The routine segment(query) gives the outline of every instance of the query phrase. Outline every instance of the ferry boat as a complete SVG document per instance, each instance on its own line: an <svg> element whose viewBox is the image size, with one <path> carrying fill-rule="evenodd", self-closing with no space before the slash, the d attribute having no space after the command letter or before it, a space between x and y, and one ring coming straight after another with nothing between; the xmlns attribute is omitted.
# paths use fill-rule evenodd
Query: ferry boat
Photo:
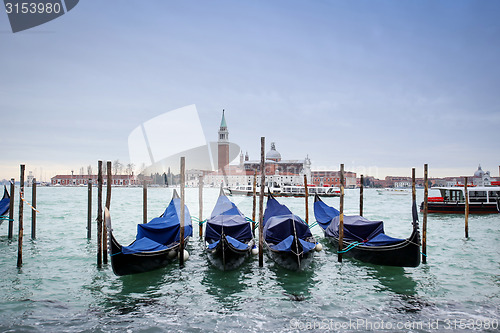
<svg viewBox="0 0 500 333"><path fill-rule="evenodd" d="M440 191L440 197L428 197L428 213L465 214L465 191L463 186L461 187L442 187L432 188ZM484 187L467 187L468 194L469 208L469 214L485 214L500 213L500 186L488 186ZM419 209L423 212L423 201Z"/></svg>
<svg viewBox="0 0 500 333"><path fill-rule="evenodd" d="M304 186L292 185L285 185L281 187L271 187L269 191L273 196L278 197L305 197L305 190ZM340 189L336 187L317 187L313 185L308 185L308 195L313 196L317 194L321 197L340 197ZM241 185L233 188L229 187L225 189L232 195L238 195L253 196L253 186L249 185ZM257 193L260 193L260 186L258 186L256 190ZM265 190L266 194L268 190L266 185Z"/></svg>
<svg viewBox="0 0 500 333"><path fill-rule="evenodd" d="M336 187L319 187L312 185L308 185L308 195L311 196L317 195L321 197L340 197L340 189ZM305 186L283 186L281 192L275 196L305 197Z"/></svg>

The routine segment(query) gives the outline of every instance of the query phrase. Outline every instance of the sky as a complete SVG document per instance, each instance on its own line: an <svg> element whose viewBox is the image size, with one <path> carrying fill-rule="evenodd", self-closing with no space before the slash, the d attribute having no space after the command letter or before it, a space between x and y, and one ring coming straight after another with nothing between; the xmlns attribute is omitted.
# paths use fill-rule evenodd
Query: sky
<svg viewBox="0 0 500 333"><path fill-rule="evenodd" d="M0 12L0 109L3 124L1 135L0 179L18 178L21 163L39 179L46 180L56 174L68 174L90 164L96 169L98 160L119 160L125 164L129 161L127 139L132 130L148 120L169 111L195 103L207 141L216 141L222 112L225 108L230 141L237 144L255 160L260 157L260 137L266 137L267 147L273 141L284 159L312 159L312 169L338 170L341 162L349 170L381 178L390 175L410 176L412 167L417 167L417 177L422 176L424 163L428 163L430 177L472 175L479 164L497 177L500 161L498 133L500 126L500 2L491 0L475 1L400 1L254 0L250 1L84 0L63 16L40 26L12 34L6 12Z"/></svg>

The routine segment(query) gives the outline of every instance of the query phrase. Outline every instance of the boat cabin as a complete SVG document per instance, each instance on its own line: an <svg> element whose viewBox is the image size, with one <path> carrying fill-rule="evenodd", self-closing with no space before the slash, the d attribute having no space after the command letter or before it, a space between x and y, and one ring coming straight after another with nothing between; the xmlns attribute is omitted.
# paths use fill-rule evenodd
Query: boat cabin
<svg viewBox="0 0 500 333"><path fill-rule="evenodd" d="M468 187L469 203L496 203L500 196L500 187ZM440 190L441 198L442 199L438 201L451 202L457 202L461 203L465 202L465 194L464 187L441 187L436 189Z"/></svg>

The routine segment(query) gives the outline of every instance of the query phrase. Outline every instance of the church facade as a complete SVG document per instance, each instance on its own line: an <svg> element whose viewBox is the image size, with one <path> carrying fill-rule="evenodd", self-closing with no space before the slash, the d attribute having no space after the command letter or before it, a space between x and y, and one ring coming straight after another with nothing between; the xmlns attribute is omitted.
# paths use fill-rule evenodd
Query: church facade
<svg viewBox="0 0 500 333"><path fill-rule="evenodd" d="M218 187L222 184L224 186L233 187L243 185L253 185L254 174L257 173L257 181L260 185L260 160L250 160L247 152L245 156L240 153L240 163L237 165L229 165L229 134L224 109L218 133L218 147L217 166L218 170L214 172L202 172L204 176L204 185ZM273 141L270 146L270 150L265 154L265 165L266 185L303 185L303 176L306 175L307 179L311 179L311 160L307 157L301 160L284 160L276 149L276 145ZM188 181L187 186L198 186L198 177L191 177ZM200 171L194 172L198 175L202 175Z"/></svg>

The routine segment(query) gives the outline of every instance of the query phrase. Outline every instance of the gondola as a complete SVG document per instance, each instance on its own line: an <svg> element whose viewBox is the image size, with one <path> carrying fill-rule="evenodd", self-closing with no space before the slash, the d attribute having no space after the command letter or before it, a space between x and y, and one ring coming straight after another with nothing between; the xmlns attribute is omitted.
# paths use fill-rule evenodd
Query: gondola
<svg viewBox="0 0 500 333"><path fill-rule="evenodd" d="M108 247L111 258L111 264L114 273L119 276L145 272L157 269L166 266L172 259L177 257L180 245L180 199L176 191L174 190L173 196L168 206L162 215L145 224L138 224L136 240L128 246L123 246L114 238L109 210L105 209L105 221L108 232ZM188 241L190 236L192 236L192 227L190 214L186 205L184 222L185 230L185 245Z"/></svg>
<svg viewBox="0 0 500 333"><path fill-rule="evenodd" d="M290 211L286 206L281 204L269 193L263 220L263 239L267 254L279 265L289 270L298 271L307 267L313 259L316 242L310 230L308 225Z"/></svg>
<svg viewBox="0 0 500 333"><path fill-rule="evenodd" d="M209 219L207 220L205 238L207 256L212 265L221 270L233 270L241 266L250 253L254 245L254 241L250 223L241 212L234 203L229 200L221 187L220 195Z"/></svg>
<svg viewBox="0 0 500 333"><path fill-rule="evenodd" d="M0 225L1 225L3 221L8 219L8 216L4 215L9 211L10 207L10 196L5 185L4 186L4 193L3 197L0 201Z"/></svg>
<svg viewBox="0 0 500 333"><path fill-rule="evenodd" d="M343 255L357 259L364 262L380 265L406 267L417 267L420 263L420 237L418 223L418 216L416 203L414 200L412 209L413 219L412 225L413 229L411 236L407 239L399 239L385 235L382 221L371 221L361 216L344 216ZM340 212L334 208L327 205L316 195L314 206L314 213L317 221L324 231L326 237L328 238L335 248L338 248L339 240L339 220Z"/></svg>

